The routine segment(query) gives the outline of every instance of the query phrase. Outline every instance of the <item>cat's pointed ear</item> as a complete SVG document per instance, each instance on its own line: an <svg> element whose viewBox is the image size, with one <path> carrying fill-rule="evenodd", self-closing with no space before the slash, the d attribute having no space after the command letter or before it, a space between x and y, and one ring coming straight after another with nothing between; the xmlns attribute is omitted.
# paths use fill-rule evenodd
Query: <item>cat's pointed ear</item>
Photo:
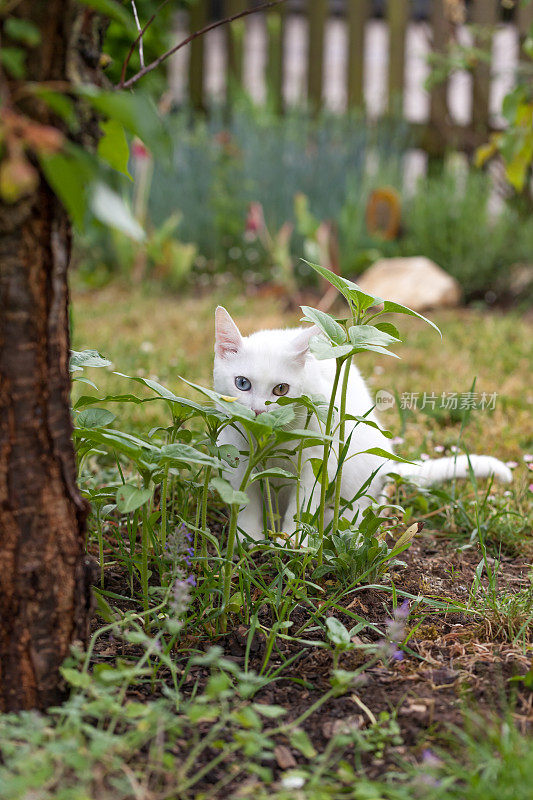
<svg viewBox="0 0 533 800"><path fill-rule="evenodd" d="M302 365L305 361L309 348L310 339L314 336L319 335L321 332L319 328L315 325L304 329L294 338L291 344L291 348L296 361Z"/></svg>
<svg viewBox="0 0 533 800"><path fill-rule="evenodd" d="M215 312L215 352L217 356L223 358L233 353L237 353L242 345L242 338L239 330L230 315L224 307L218 306Z"/></svg>

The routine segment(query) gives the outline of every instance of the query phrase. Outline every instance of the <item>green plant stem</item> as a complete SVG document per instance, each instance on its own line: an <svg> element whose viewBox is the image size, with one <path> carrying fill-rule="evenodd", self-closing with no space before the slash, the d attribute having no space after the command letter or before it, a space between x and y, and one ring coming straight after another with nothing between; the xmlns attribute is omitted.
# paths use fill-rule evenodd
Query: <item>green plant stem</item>
<svg viewBox="0 0 533 800"><path fill-rule="evenodd" d="M347 393L352 357L349 355L344 363L344 371L341 392L340 419L338 439L339 454L338 455L339 460L336 478L334 502L334 514L332 526L332 532L336 533L338 525L341 493L341 488L343 465L344 457L341 458L341 452L344 446L345 431L346 421L345 417Z"/></svg>
<svg viewBox="0 0 533 800"><path fill-rule="evenodd" d="M200 525L204 535L207 531L207 507L208 499L209 483L211 476L211 467L206 467L203 485L201 503L201 512ZM208 556L207 545L207 536L202 535L201 555L204 560L204 565L206 565Z"/></svg>
<svg viewBox="0 0 533 800"><path fill-rule="evenodd" d="M168 475L169 469L168 465L165 469L162 485L161 494L161 542L163 551L166 545L167 533L167 510L168 488Z"/></svg>
<svg viewBox="0 0 533 800"><path fill-rule="evenodd" d="M300 478L302 469L303 455L303 439L299 445L298 450L297 469L296 473L297 477L296 484L296 522L297 528L299 528L301 521L300 492L300 486L301 482ZM303 429L307 429L311 418L311 412L307 411L306 423ZM299 546L299 540L296 545Z"/></svg>
<svg viewBox="0 0 533 800"><path fill-rule="evenodd" d="M321 487L319 513L318 521L319 543L319 548L317 556L318 565L323 564L323 549L324 527L325 508L326 496L329 478L328 473L328 464L331 445L330 441L325 441L320 478L321 480ZM334 410L334 405L343 361L339 358L336 362L336 370L328 410L325 432L326 437L330 437Z"/></svg>
<svg viewBox="0 0 533 800"><path fill-rule="evenodd" d="M149 607L148 598L148 558L149 540L148 525L147 502L142 507L142 529L141 552L141 585L143 605L144 610L147 611Z"/></svg>
<svg viewBox="0 0 533 800"><path fill-rule="evenodd" d="M224 567L223 590L223 612L221 616L221 623L222 631L226 633L227 627L227 620L226 609L229 602L231 590L231 584L233 572L233 555L235 546L239 508L239 503L231 504L231 513L226 552L226 561ZM248 467L241 482L240 491L245 491L251 473L259 458L250 459Z"/></svg>
<svg viewBox="0 0 533 800"><path fill-rule="evenodd" d="M275 520L273 508L271 495L270 484L268 478L264 479L266 502L267 500L267 509L271 527L272 533L275 534L276 532Z"/></svg>
<svg viewBox="0 0 533 800"><path fill-rule="evenodd" d="M104 587L104 548L102 527L101 518L101 509L100 505L97 505L96 517L97 521L97 530L99 551L100 567L100 585L103 590Z"/></svg>

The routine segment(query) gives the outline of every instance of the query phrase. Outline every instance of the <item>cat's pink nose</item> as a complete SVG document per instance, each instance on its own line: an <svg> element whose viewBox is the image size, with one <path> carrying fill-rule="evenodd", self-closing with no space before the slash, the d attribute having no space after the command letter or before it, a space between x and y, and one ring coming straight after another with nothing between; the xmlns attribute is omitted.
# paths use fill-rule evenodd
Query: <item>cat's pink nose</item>
<svg viewBox="0 0 533 800"><path fill-rule="evenodd" d="M265 409L260 410L254 409L254 412L257 417L260 414L265 413Z"/></svg>

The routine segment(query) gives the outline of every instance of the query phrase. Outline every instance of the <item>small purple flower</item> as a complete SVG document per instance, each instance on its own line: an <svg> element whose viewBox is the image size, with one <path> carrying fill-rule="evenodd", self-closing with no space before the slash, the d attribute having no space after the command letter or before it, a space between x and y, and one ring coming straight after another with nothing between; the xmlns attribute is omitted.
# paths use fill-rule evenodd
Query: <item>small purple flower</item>
<svg viewBox="0 0 533 800"><path fill-rule="evenodd" d="M404 654L401 650L397 649L392 654L392 658L397 661L403 661L404 659Z"/></svg>
<svg viewBox="0 0 533 800"><path fill-rule="evenodd" d="M405 599L400 606L397 606L393 613L394 617L397 619L402 619L407 620L409 613L409 603L408 599Z"/></svg>
<svg viewBox="0 0 533 800"><path fill-rule="evenodd" d="M183 522L168 538L166 549L172 564L170 576L170 580L173 580L170 607L174 617L178 620L186 612L191 600L191 589L196 586L196 581L191 569L194 556L193 536Z"/></svg>
<svg viewBox="0 0 533 800"><path fill-rule="evenodd" d="M404 600L401 605L397 606L393 611L392 618L385 621L386 629L385 639L381 640L380 644L386 657L398 661L403 660L404 655L399 646L406 637L406 624L409 614L409 604L408 600Z"/></svg>
<svg viewBox="0 0 533 800"><path fill-rule="evenodd" d="M187 609L189 604L190 598L191 584L186 580L178 578L174 583L172 592L173 596L171 603L172 609L176 617L180 617Z"/></svg>
<svg viewBox="0 0 533 800"><path fill-rule="evenodd" d="M427 748L422 751L422 761L426 767L435 768L441 767L443 763L441 759L436 756L431 749Z"/></svg>

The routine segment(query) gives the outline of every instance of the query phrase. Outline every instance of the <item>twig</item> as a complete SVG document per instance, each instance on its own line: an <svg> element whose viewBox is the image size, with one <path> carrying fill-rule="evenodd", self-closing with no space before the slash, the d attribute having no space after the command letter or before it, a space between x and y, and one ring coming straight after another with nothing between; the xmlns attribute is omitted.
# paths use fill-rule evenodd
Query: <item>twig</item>
<svg viewBox="0 0 533 800"><path fill-rule="evenodd" d="M117 88L122 88L124 83L127 67L137 45L150 25L151 25L160 11L170 0L164 0L148 20L142 29L140 30L138 35L132 44L124 62L122 68L119 83Z"/></svg>
<svg viewBox="0 0 533 800"><path fill-rule="evenodd" d="M138 38L139 42L139 56L141 68L144 68L144 55L142 34L142 30L139 19L135 2L135 0L131 0L132 9L135 21L139 34Z"/></svg>
<svg viewBox="0 0 533 800"><path fill-rule="evenodd" d="M142 77L155 69L168 58L180 49L188 44L196 38L207 33L216 28L229 23L240 18L277 6L287 0L272 0L272 1L238 13L232 16L215 22L210 24L198 31L191 34L185 39L175 46L160 56L126 81L122 78L116 88L123 89L128 89L138 81Z"/></svg>

